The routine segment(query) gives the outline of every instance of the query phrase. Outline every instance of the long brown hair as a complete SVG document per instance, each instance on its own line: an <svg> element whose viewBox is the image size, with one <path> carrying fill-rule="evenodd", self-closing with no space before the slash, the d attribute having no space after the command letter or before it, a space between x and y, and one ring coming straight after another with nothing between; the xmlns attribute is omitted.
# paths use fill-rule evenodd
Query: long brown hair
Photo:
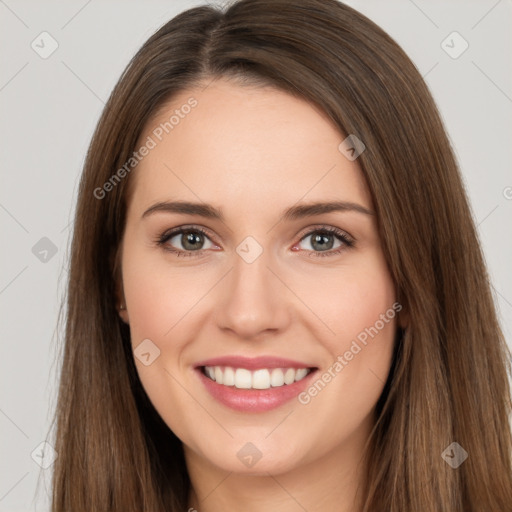
<svg viewBox="0 0 512 512"><path fill-rule="evenodd" d="M129 329L117 314L117 252L124 232L130 174L114 183L102 199L93 193L130 159L147 122L174 94L219 76L271 85L306 99L327 114L343 134L355 134L367 147L358 160L374 201L383 248L409 323L397 339L391 373L376 407L376 422L365 451L367 481L363 490L364 511L512 511L512 444L510 426L510 354L500 330L482 252L456 161L435 103L418 70L393 39L366 17L336 0L239 0L224 11L208 6L189 9L162 26L135 55L110 96L90 144L80 183L71 252L64 351L56 420L53 512L88 511L150 512L186 510L189 484L181 443L154 410L139 380L132 354ZM456 441L469 455L461 465L454 469L441 454Z"/></svg>

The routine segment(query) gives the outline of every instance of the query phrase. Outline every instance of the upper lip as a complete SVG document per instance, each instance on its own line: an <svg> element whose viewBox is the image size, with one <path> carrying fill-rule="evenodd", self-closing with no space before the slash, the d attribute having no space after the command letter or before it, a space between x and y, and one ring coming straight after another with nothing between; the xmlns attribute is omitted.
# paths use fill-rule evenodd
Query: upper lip
<svg viewBox="0 0 512 512"><path fill-rule="evenodd" d="M251 358L240 356L222 356L220 357L212 358L200 362L195 365L197 368L207 366L227 366L237 368L243 368L253 370L267 368L316 368L310 364L279 357L269 356L262 356Z"/></svg>

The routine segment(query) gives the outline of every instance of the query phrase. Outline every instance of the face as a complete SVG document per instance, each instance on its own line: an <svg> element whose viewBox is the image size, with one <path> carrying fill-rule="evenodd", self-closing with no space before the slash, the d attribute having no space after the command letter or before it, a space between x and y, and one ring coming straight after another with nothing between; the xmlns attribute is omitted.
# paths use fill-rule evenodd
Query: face
<svg viewBox="0 0 512 512"><path fill-rule="evenodd" d="M183 441L187 457L227 471L255 474L282 473L318 461L333 454L356 457L373 424L373 411L389 372L397 321L394 285L384 258L371 199L358 163L337 149L345 137L316 107L274 88L251 87L217 79L206 88L183 91L151 120L139 142L150 148L130 177L133 181L121 251L122 286L126 308L119 313L129 325L138 373L149 398L170 429ZM308 208L312 203L338 203L339 209Z"/></svg>

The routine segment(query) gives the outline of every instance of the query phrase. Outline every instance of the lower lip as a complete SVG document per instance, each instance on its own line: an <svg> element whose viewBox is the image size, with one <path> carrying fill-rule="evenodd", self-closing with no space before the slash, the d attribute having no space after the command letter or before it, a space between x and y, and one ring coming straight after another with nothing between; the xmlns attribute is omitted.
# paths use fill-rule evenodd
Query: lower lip
<svg viewBox="0 0 512 512"><path fill-rule="evenodd" d="M239 389L234 386L225 386L217 383L203 374L201 368L197 368L196 370L208 392L218 401L229 408L239 411L246 412L265 412L276 408L291 400L303 391L308 386L310 381L317 370L311 371L306 377L301 380L288 385L260 390L254 389Z"/></svg>

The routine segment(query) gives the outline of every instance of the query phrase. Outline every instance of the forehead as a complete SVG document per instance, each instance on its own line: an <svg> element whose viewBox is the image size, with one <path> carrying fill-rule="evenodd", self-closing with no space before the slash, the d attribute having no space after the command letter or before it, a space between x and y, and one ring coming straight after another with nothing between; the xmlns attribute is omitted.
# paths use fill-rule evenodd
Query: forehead
<svg viewBox="0 0 512 512"><path fill-rule="evenodd" d="M324 113L307 102L275 88L238 85L226 80L218 80L203 88L195 88L183 91L173 97L147 124L137 147L146 144L152 147L138 164L133 175L133 206L139 211L154 202L172 199L197 200L237 207L237 214L268 213L273 207L282 209L302 199L309 201L338 199L356 201L371 209L371 202L362 173L356 161L350 161L337 149L345 137Z"/></svg>

